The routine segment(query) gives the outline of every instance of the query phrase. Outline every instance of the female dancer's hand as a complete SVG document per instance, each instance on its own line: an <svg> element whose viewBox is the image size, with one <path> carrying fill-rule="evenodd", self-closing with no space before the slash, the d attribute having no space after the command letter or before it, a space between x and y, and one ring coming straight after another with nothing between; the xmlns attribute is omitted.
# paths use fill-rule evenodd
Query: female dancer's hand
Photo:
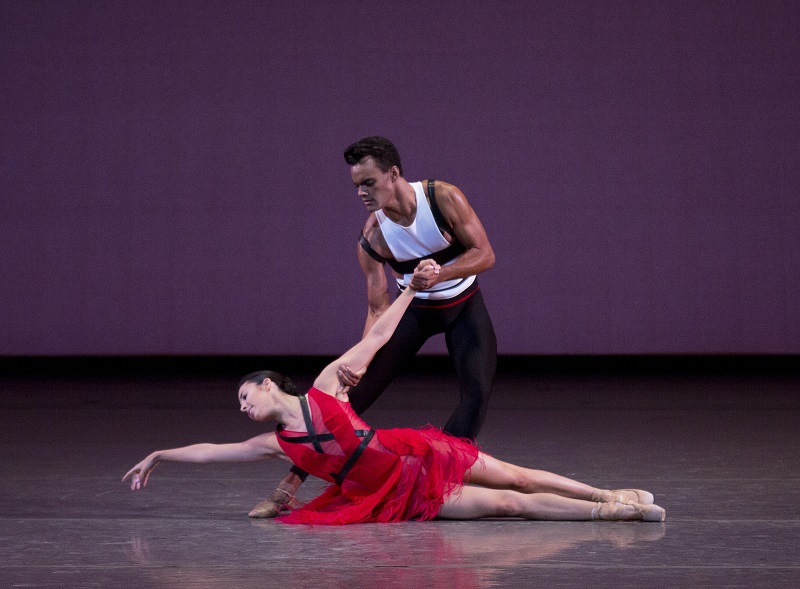
<svg viewBox="0 0 800 589"><path fill-rule="evenodd" d="M131 476L131 490L138 490L146 486L150 474L155 467L159 462L156 452L147 457L128 471L122 480L123 482Z"/></svg>

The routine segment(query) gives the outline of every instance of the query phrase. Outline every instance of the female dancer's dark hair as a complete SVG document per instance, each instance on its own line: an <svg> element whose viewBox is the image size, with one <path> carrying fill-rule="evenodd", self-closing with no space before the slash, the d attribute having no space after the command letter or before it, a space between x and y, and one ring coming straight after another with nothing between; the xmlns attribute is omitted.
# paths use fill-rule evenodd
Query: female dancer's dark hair
<svg viewBox="0 0 800 589"><path fill-rule="evenodd" d="M259 384L263 383L266 378L274 382L284 393L294 396L298 396L298 392L294 383L287 377L277 372L266 370L262 370L245 375L239 382L239 388L246 383L251 383Z"/></svg>

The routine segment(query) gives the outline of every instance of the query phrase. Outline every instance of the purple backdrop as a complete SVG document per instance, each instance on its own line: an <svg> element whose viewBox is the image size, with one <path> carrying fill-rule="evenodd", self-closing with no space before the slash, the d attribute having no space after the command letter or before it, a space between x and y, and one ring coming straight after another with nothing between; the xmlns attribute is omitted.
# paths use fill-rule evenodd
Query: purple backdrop
<svg viewBox="0 0 800 589"><path fill-rule="evenodd" d="M461 186L484 222L497 254L497 266L481 278L503 354L800 353L800 2L781 2L530 2L494 2L97 2L15 1L0 6L0 257L0 355L157 354L335 354L360 337L365 311L365 286L355 258L356 238L365 217L340 152L364 134L386 134L398 144L409 180L432 176ZM439 341L425 350L443 351Z"/></svg>

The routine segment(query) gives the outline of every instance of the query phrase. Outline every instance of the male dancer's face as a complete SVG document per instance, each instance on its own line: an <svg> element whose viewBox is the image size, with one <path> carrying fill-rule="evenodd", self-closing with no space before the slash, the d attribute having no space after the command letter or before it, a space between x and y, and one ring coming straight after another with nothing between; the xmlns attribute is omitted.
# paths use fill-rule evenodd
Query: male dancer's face
<svg viewBox="0 0 800 589"><path fill-rule="evenodd" d="M368 211L373 212L382 208L389 200L393 194L395 179L400 175L395 166L386 172L382 171L373 158L369 156L351 167L351 177L357 189L358 196L362 199Z"/></svg>

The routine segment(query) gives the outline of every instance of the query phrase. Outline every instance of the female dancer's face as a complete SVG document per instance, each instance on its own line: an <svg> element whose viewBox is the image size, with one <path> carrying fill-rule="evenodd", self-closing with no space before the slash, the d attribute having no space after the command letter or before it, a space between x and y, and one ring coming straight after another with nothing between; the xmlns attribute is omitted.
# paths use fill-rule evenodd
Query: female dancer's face
<svg viewBox="0 0 800 589"><path fill-rule="evenodd" d="M252 382L246 383L240 387L238 395L240 406L240 410L248 415L253 420L260 421L266 419L267 409L266 405L268 401L266 392L268 387L267 383L272 383L268 378L261 384L257 384Z"/></svg>

